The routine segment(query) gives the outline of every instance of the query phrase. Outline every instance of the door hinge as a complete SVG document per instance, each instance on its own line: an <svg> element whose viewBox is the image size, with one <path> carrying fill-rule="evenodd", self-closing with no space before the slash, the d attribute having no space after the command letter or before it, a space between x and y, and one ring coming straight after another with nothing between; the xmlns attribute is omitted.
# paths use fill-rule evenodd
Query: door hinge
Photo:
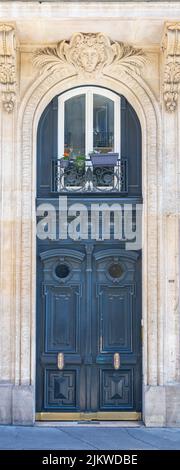
<svg viewBox="0 0 180 470"><path fill-rule="evenodd" d="M143 338L144 340L143 336L144 334L144 323L142 318L141 321L141 340L143 344Z"/></svg>
<svg viewBox="0 0 180 470"><path fill-rule="evenodd" d="M41 289L41 295L44 296L45 294L45 286L42 282Z"/></svg>

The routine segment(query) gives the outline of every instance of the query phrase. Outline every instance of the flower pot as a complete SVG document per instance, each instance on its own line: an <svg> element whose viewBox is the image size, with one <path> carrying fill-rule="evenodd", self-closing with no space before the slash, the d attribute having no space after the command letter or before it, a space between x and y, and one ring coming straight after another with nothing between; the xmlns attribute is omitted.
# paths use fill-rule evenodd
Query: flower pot
<svg viewBox="0 0 180 470"><path fill-rule="evenodd" d="M68 168L69 164L69 159L63 159L63 158L60 160L60 164L61 168Z"/></svg>
<svg viewBox="0 0 180 470"><path fill-rule="evenodd" d="M98 153L94 153L90 154L90 158L93 166L99 167L102 166L116 166L119 154L111 152L111 153L104 154Z"/></svg>

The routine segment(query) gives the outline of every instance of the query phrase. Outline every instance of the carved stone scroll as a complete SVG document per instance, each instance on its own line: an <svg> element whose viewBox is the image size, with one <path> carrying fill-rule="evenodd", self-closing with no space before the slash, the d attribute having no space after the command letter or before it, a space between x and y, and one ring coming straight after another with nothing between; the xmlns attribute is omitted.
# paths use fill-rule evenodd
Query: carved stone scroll
<svg viewBox="0 0 180 470"><path fill-rule="evenodd" d="M0 85L2 93L2 100L4 108L7 112L11 112L13 110L15 101L16 93L16 60L15 37L15 30L13 26L8 24L4 24L0 23Z"/></svg>
<svg viewBox="0 0 180 470"><path fill-rule="evenodd" d="M165 105L167 110L171 112L175 110L177 105L178 97L180 86L180 23L167 23L166 27L162 45L165 55L164 77L163 92L164 99Z"/></svg>

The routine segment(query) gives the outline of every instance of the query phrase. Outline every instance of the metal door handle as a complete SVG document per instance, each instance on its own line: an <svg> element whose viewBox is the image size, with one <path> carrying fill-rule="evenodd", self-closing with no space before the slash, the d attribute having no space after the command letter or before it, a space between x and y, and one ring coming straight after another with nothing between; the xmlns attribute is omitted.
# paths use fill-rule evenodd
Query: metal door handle
<svg viewBox="0 0 180 470"><path fill-rule="evenodd" d="M62 370L64 367L64 353L60 352L59 354L58 352L57 361L57 365L59 370Z"/></svg>
<svg viewBox="0 0 180 470"><path fill-rule="evenodd" d="M114 364L114 369L117 370L120 368L120 354L118 353L114 353L114 362L113 360Z"/></svg>

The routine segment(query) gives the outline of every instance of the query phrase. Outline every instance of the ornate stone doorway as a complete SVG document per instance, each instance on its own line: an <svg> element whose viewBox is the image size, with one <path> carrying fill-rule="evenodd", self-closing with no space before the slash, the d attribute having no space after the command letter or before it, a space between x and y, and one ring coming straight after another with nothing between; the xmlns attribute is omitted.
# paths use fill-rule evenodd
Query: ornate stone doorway
<svg viewBox="0 0 180 470"><path fill-rule="evenodd" d="M72 49L71 42L59 47L58 51L62 52L64 56L57 56L57 51L53 52L48 49L48 59L45 53L38 53L36 64L40 60L39 65L44 68L44 73L33 84L24 98L20 108L18 127L21 138L20 142L21 148L19 166L21 170L19 176L19 185L22 180L22 197L21 216L22 224L17 243L16 250L21 260L21 271L17 270L17 281L21 287L20 305L21 319L21 367L17 362L16 373L16 383L22 383L18 387L17 393L24 393L24 387L26 388L33 411L34 409L35 366L35 314L36 310L35 299L36 271L35 240L36 235L34 202L36 195L36 183L35 179L36 169L36 136L38 123L43 111L54 96L68 89L87 84L102 86L125 96L135 110L140 120L142 131L143 192L144 198L144 213L143 217L144 241L142 263L143 300L142 305L143 309L143 378L144 418L146 420L146 403L148 407L149 386L153 394L158 394L160 390L158 386L162 362L162 355L157 350L157 338L162 336L162 323L157 321L158 303L157 287L153 280L158 278L158 226L157 222L158 206L158 194L161 189L157 179L157 161L161 158L158 145L161 121L158 104L147 84L137 71L142 65L141 52L134 50L128 49L120 43L119 56L111 56L110 63L103 59L95 64L92 71L88 71L81 63L75 66L70 53ZM114 53L117 49L117 45L105 38L106 49ZM98 35L93 35L93 39L96 43L96 49L101 48ZM82 42L87 43L86 35L80 35ZM148 225L146 216L148 211Z"/></svg>

